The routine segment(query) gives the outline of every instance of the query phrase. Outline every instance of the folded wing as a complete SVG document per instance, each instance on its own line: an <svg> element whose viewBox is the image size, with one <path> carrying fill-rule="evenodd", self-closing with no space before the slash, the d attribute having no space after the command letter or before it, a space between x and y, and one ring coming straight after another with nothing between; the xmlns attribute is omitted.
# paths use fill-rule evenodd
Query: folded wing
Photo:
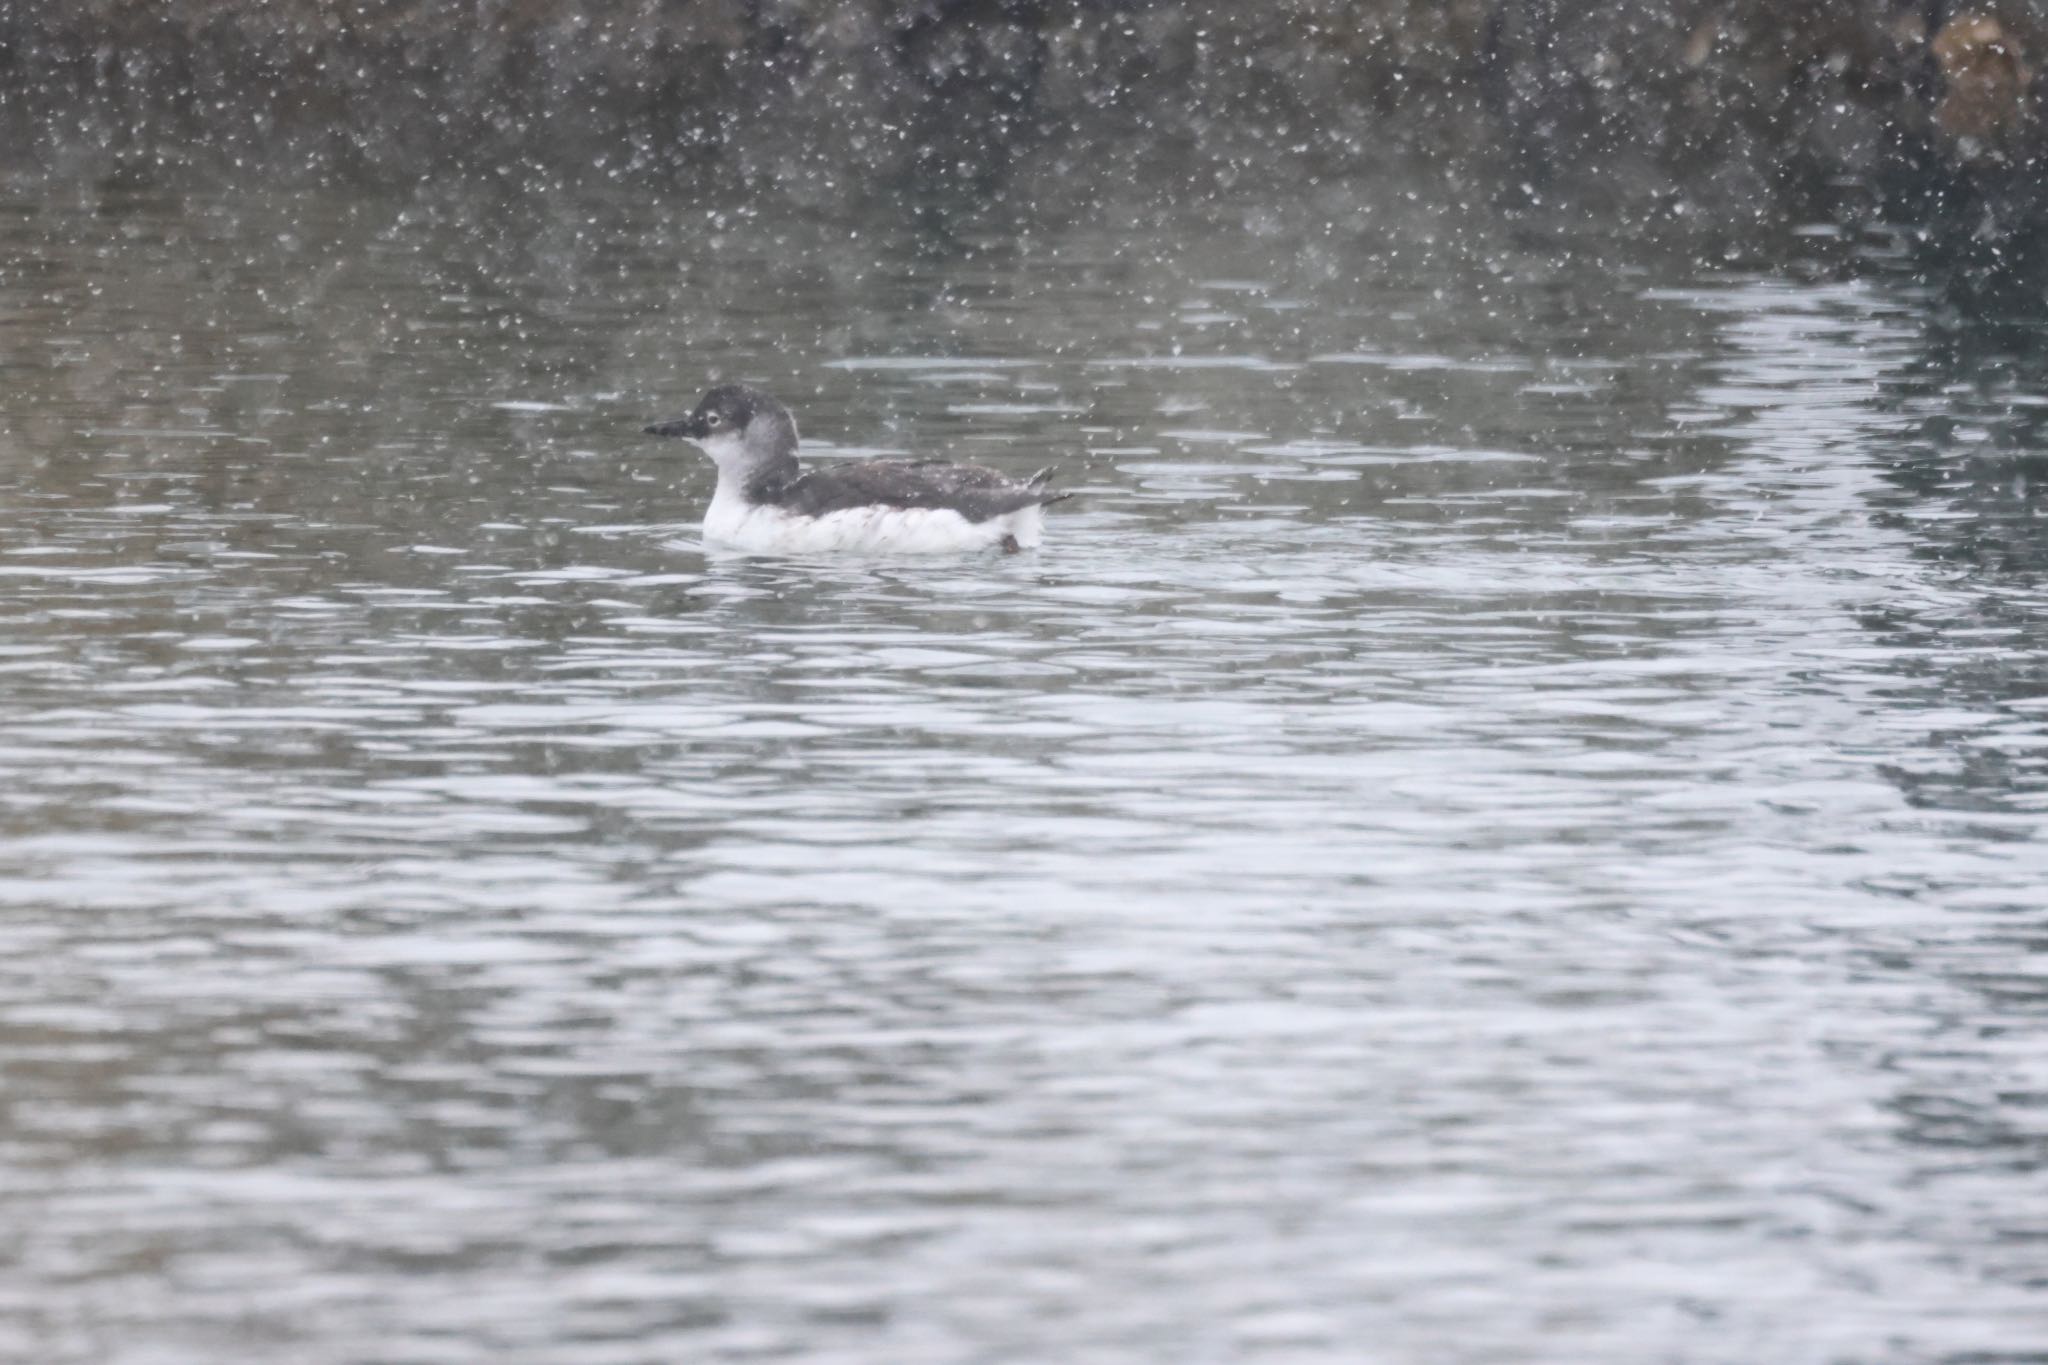
<svg viewBox="0 0 2048 1365"><path fill-rule="evenodd" d="M1072 495L1051 491L1043 485L1051 471L1043 471L1028 481L1018 481L986 467L937 461L880 460L814 469L782 488L776 502L799 515L818 516L853 508L879 505L900 508L951 508L975 524L1030 506L1051 503Z"/></svg>

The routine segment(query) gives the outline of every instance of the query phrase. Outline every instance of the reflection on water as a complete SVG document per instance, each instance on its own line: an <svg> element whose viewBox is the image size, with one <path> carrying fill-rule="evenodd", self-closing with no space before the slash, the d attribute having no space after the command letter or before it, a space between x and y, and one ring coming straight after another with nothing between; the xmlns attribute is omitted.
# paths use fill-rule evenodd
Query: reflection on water
<svg viewBox="0 0 2048 1365"><path fill-rule="evenodd" d="M532 203L37 192L0 201L0 715L1 1354L36 1360L1709 1360L2042 1359L2043 971L2048 678L2039 522L2044 351L2026 334L1955 340L1912 284L1817 257L1583 253L1575 240L1424 217L1353 223L1260 200L917 227L583 197ZM793 563L706 554L694 536L709 470L633 433L714 376L760 380L791 398L817 455L946 450L1021 472L1055 460L1073 487L1040 554L978 561Z"/></svg>

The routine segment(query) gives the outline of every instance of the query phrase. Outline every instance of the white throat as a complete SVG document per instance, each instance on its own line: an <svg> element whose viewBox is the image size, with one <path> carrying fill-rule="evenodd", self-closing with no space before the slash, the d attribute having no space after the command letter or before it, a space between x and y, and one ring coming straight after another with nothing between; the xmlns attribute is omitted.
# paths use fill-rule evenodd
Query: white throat
<svg viewBox="0 0 2048 1365"><path fill-rule="evenodd" d="M719 473L719 483L722 488L729 480L736 484L743 480L751 463L744 439L736 432L727 430L694 441L714 463Z"/></svg>

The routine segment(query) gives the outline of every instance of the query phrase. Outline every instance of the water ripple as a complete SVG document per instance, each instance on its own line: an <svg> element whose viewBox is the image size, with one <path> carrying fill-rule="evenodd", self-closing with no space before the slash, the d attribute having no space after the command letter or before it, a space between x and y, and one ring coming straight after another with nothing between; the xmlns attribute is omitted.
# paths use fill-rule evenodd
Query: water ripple
<svg viewBox="0 0 2048 1365"><path fill-rule="evenodd" d="M1075 223L957 260L912 231L849 243L798 217L775 243L690 236L639 198L591 202L574 237L519 219L540 270L445 207L194 197L84 212L44 203L14 228L62 305L0 318L17 397L0 438L0 1062L10 1078L0 1140L0 1354L38 1360L1358 1360L1680 1360L2019 1359L2039 1350L2043 843L2048 787L2048 654L2035 517L2043 399L2030 352L1944 337L1909 288L1877 280L1801 283L1659 257L1625 272L1533 261L1499 237L1398 261L1185 216L1172 256L1131 258L1122 229ZM991 561L777 561L707 552L694 532L706 471L632 438L639 413L712 373L769 381L798 399L815 455L947 448L1076 487L1040 553ZM283 226L325 236L319 273L279 253ZM204 318L165 260L223 281ZM100 254L126 222L149 250Z"/></svg>

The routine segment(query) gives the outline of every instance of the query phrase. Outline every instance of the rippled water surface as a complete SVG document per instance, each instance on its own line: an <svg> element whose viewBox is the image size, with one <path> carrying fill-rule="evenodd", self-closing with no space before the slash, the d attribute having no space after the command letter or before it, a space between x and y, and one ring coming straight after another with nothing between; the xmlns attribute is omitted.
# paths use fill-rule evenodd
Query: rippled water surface
<svg viewBox="0 0 2048 1365"><path fill-rule="evenodd" d="M168 193L40 188L0 199L0 1357L41 1362L1644 1362L2048 1361L2048 851L2048 539L2040 520L2048 351L2029 327L1953 327L1878 241L1799 235L1767 251L1613 246L1613 231L1235 201L846 221L648 193ZM1074 490L1038 554L925 562L791 562L707 553L695 530L711 481L689 449L636 434L716 377L761 381L797 408L814 458L944 451L1021 473L1054 462Z"/></svg>

